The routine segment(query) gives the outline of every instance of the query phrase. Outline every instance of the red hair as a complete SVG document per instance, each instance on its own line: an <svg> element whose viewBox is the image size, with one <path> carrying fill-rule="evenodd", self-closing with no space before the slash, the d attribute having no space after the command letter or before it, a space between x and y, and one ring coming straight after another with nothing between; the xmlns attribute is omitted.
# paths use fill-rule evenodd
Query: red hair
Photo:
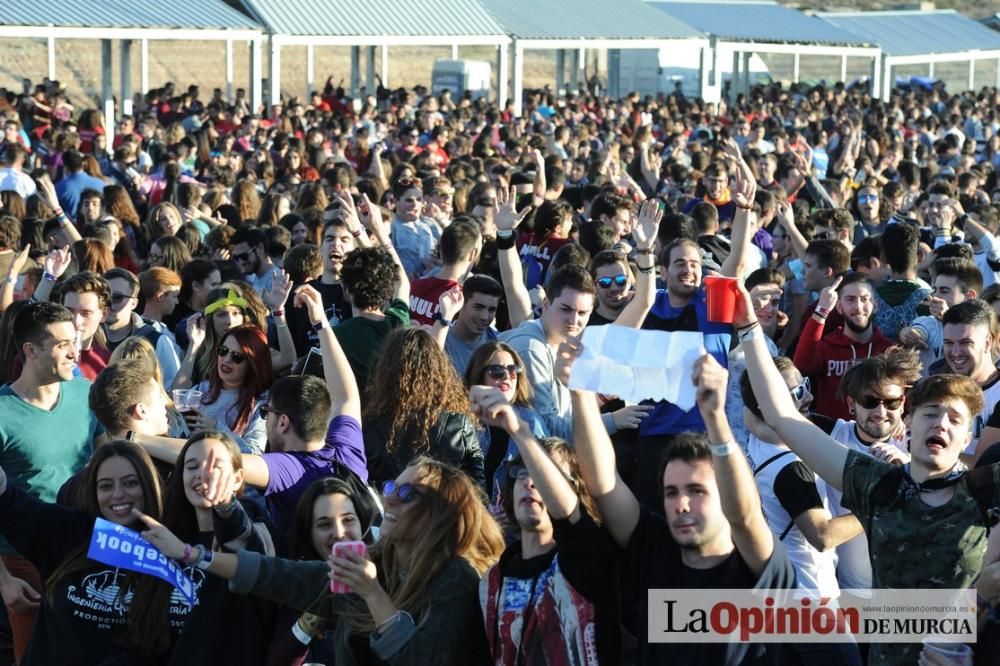
<svg viewBox="0 0 1000 666"><path fill-rule="evenodd" d="M249 365L247 375L239 391L236 403L238 409L237 418L229 426L234 433L241 434L246 427L255 408L257 398L271 387L275 379L267 338L261 329L252 325L242 325L232 329L223 336L222 342L229 338L234 339L239 345L239 351L244 354ZM223 388L217 361L212 365L208 391L201 401L206 404L214 403L218 398Z"/></svg>

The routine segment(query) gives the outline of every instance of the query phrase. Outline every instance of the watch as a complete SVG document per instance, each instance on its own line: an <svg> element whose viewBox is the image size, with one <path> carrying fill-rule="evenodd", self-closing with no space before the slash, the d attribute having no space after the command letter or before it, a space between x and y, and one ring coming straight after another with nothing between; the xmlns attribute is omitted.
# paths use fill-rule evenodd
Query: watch
<svg viewBox="0 0 1000 666"><path fill-rule="evenodd" d="M314 323L311 327L313 331L317 332L321 332L325 328L329 327L329 321L324 319L318 322Z"/></svg>

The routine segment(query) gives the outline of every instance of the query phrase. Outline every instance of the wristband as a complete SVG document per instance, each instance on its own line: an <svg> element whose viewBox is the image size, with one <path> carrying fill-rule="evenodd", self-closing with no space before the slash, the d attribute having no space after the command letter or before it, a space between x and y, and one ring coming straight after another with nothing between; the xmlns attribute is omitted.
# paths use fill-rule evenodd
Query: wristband
<svg viewBox="0 0 1000 666"><path fill-rule="evenodd" d="M9 284L13 285L17 283L16 282L17 278L14 276L8 275L6 276L5 276L0 284Z"/></svg>
<svg viewBox="0 0 1000 666"><path fill-rule="evenodd" d="M328 320L324 319L311 325L312 330L316 332L321 332L324 328L328 328L330 325Z"/></svg>
<svg viewBox="0 0 1000 666"><path fill-rule="evenodd" d="M821 306L817 306L814 311L814 315L815 314L823 319L827 319L831 312L830 308L823 307Z"/></svg>
<svg viewBox="0 0 1000 666"><path fill-rule="evenodd" d="M709 443L709 447L713 456L725 457L730 455L735 447L735 443L731 440L721 444L715 444Z"/></svg>
<svg viewBox="0 0 1000 666"><path fill-rule="evenodd" d="M655 264L648 267L643 267L636 265L637 271L643 274L648 274L652 273L655 269Z"/></svg>
<svg viewBox="0 0 1000 666"><path fill-rule="evenodd" d="M57 276L53 274L46 271L44 271L43 274L43 278L48 281L53 282L55 282L58 278Z"/></svg>
<svg viewBox="0 0 1000 666"><path fill-rule="evenodd" d="M271 312L271 316L275 318L285 317L285 312L283 308L279 308L279 309L272 311Z"/></svg>
<svg viewBox="0 0 1000 666"><path fill-rule="evenodd" d="M498 250L508 250L514 248L516 244L516 240L513 231L509 232L510 236L502 236L498 230L496 243Z"/></svg>
<svg viewBox="0 0 1000 666"><path fill-rule="evenodd" d="M748 206L741 206L737 204L736 205L734 201L734 205L739 209L744 210L752 210L753 206L752 205Z"/></svg>
<svg viewBox="0 0 1000 666"><path fill-rule="evenodd" d="M757 325L738 332L738 336L740 343L746 343L761 338L763 334L762 328L758 325Z"/></svg>
<svg viewBox="0 0 1000 666"><path fill-rule="evenodd" d="M432 323L436 323L440 322L444 326L449 327L453 325L453 322L448 320L444 317L440 311L436 311L432 318Z"/></svg>
<svg viewBox="0 0 1000 666"><path fill-rule="evenodd" d="M635 254L649 256L653 255L655 251L653 247L645 248L646 249L638 248L634 249Z"/></svg>
<svg viewBox="0 0 1000 666"><path fill-rule="evenodd" d="M355 239L357 239L361 237L362 231L361 229L357 229L350 232Z"/></svg>
<svg viewBox="0 0 1000 666"><path fill-rule="evenodd" d="M306 632L299 624L298 620L291 626L291 631L294 637L303 645L310 645L313 639L313 637Z"/></svg>
<svg viewBox="0 0 1000 666"><path fill-rule="evenodd" d="M196 562L194 566L198 569L203 571L207 571L213 559L214 555L213 551L205 547L202 547L202 555L198 562Z"/></svg>

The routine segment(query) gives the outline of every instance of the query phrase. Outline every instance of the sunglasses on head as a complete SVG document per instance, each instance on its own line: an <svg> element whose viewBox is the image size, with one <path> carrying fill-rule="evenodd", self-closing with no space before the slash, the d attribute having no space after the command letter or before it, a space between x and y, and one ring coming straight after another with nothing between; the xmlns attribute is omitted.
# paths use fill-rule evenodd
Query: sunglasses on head
<svg viewBox="0 0 1000 666"><path fill-rule="evenodd" d="M609 276L597 278L596 283L602 288L611 288L612 284L623 287L628 283L628 277L624 274L620 274L613 277Z"/></svg>
<svg viewBox="0 0 1000 666"><path fill-rule="evenodd" d="M404 177L396 180L396 185L401 187L410 188L422 189L422 182L417 179L408 177Z"/></svg>
<svg viewBox="0 0 1000 666"><path fill-rule="evenodd" d="M486 367L487 374L493 379L498 380L504 379L508 377L515 378L524 371L521 366L514 364L506 365L492 364Z"/></svg>
<svg viewBox="0 0 1000 666"><path fill-rule="evenodd" d="M404 503L408 503L418 498L421 494L415 485L407 483L399 484L392 480L389 480L383 483L382 489L384 498L394 497Z"/></svg>
<svg viewBox="0 0 1000 666"><path fill-rule="evenodd" d="M802 401L805 397L807 393L811 393L811 385L809 377L805 377L801 383L789 389L789 391L794 400L798 402Z"/></svg>
<svg viewBox="0 0 1000 666"><path fill-rule="evenodd" d="M242 364L247 358L246 354L235 350L230 350L225 344L220 344L217 350L218 357L224 359L228 356L235 364Z"/></svg>
<svg viewBox="0 0 1000 666"><path fill-rule="evenodd" d="M887 399L876 396L869 395L858 398L856 402L862 407L866 409L874 409L883 404L887 410L892 411L898 409L903 405L904 399L902 396L891 399Z"/></svg>

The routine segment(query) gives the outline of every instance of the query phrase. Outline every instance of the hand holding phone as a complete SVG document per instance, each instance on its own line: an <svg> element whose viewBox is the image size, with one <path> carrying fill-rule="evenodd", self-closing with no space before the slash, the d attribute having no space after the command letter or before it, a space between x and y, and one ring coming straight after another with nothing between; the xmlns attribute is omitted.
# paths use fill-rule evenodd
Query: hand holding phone
<svg viewBox="0 0 1000 666"><path fill-rule="evenodd" d="M346 551L354 551L362 557L366 557L366 547L363 541L345 541L333 544L332 550L332 554L334 558L345 556ZM350 593L354 590L348 585L331 579L330 590L332 594Z"/></svg>

